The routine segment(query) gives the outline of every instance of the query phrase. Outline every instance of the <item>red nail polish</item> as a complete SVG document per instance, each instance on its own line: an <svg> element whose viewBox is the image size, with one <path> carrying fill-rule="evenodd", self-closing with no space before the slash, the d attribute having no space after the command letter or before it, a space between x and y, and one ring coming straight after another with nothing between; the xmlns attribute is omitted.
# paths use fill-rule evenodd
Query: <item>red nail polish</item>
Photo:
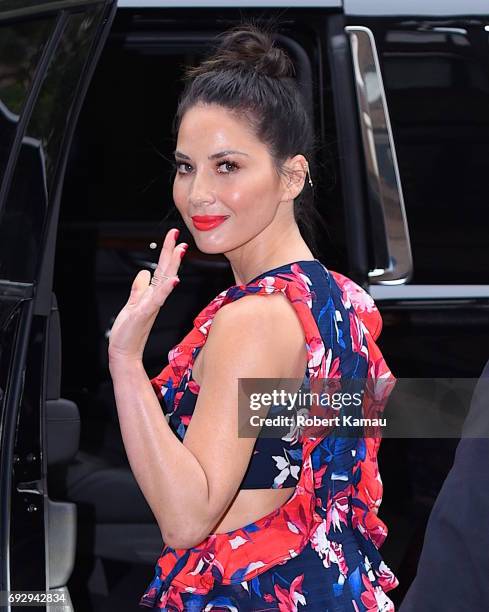
<svg viewBox="0 0 489 612"><path fill-rule="evenodd" d="M176 229L174 237L175 241L178 239L180 232L180 230L178 229Z"/></svg>
<svg viewBox="0 0 489 612"><path fill-rule="evenodd" d="M173 288L177 286L176 285L181 281L178 279L174 279L173 284Z"/></svg>
<svg viewBox="0 0 489 612"><path fill-rule="evenodd" d="M188 248L188 246L186 243L184 246L183 244L183 249L180 253L180 256L182 260Z"/></svg>

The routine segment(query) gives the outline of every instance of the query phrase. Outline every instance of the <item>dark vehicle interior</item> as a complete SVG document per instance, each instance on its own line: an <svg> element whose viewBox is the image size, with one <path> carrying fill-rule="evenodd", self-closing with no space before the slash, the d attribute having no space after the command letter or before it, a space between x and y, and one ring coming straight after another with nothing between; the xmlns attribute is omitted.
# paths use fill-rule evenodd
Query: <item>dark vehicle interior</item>
<svg viewBox="0 0 489 612"><path fill-rule="evenodd" d="M198 62L217 33L241 19L237 11L230 11L225 18L206 8L195 17L181 9L177 18L170 12L119 10L81 110L68 161L58 231L53 306L50 331L50 362L53 373L49 387L49 400L64 399L63 418L79 422L79 447L67 465L61 460L78 441L53 436L49 451L48 491L50 499L74 502L77 508L77 532L72 541L76 554L68 584L75 610L133 610L151 578L162 543L158 526L131 472L123 446L107 359L108 331L127 299L132 281L139 270L154 265L160 249L150 250L150 242L160 243L170 227L180 227L180 240L191 245L179 271L181 282L159 314L148 341L143 361L150 378L166 365L168 351L188 332L196 315L215 295L235 282L225 258L200 253L176 213L172 199L172 152L174 145L171 128L184 66ZM330 231L322 240L318 257L329 268L348 274L348 253L339 169L339 156L327 52L317 32L326 31L327 16L291 9L280 17L280 43L292 57L322 144L311 164L318 208ZM388 439L381 445L380 468L386 490L379 515L389 525L389 537L381 551L388 565L407 586L415 571L427 512L433 502L443 477L430 488L412 486L413 475L400 458L411 457L421 448L423 458L430 457L435 469L439 453L445 454L441 474L446 474L456 442L430 440L423 448ZM429 350L439 353L440 329L456 322L456 312L448 312L446 321L436 320L430 310L384 310L379 306L385 322L379 345L395 375L418 375L414 365L431 367L428 375L436 376ZM426 363L418 357L420 339L404 333L422 320ZM475 377L483 363L481 353L467 367ZM397 605L403 592L390 594ZM404 331L400 345L400 325Z"/></svg>

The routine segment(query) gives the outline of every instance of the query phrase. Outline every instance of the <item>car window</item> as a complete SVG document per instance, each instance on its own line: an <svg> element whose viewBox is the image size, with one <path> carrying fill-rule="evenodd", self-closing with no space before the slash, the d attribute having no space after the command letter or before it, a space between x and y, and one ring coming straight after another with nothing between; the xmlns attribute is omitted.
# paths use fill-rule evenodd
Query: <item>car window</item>
<svg viewBox="0 0 489 612"><path fill-rule="evenodd" d="M473 284L489 282L487 263L489 259L489 207L487 203L487 179L489 173L489 35L480 22L466 27L425 27L416 31L392 28L375 32L396 148L412 246L414 268L413 283L428 284Z"/></svg>
<svg viewBox="0 0 489 612"><path fill-rule="evenodd" d="M41 246L44 225L55 186L56 171L63 139L66 134L73 105L77 95L77 87L93 38L93 30L99 23L99 13L104 6L98 6L83 12L70 15L51 59L23 138L22 144L6 202L0 218L0 278L17 281L28 282L35 278ZM19 254L19 244L23 250Z"/></svg>
<svg viewBox="0 0 489 612"><path fill-rule="evenodd" d="M3 177L16 130L33 78L37 66L54 24L54 18L44 18L22 22L0 25L0 171L0 177Z"/></svg>

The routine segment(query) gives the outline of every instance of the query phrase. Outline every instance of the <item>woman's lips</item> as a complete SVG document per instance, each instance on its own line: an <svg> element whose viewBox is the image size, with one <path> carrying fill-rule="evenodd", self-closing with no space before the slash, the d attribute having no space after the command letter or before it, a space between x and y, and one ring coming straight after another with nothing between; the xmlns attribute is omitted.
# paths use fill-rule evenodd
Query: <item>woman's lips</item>
<svg viewBox="0 0 489 612"><path fill-rule="evenodd" d="M202 231L206 231L214 228L221 224L229 216L215 216L217 215L209 216L200 216L196 215L191 217L195 228Z"/></svg>

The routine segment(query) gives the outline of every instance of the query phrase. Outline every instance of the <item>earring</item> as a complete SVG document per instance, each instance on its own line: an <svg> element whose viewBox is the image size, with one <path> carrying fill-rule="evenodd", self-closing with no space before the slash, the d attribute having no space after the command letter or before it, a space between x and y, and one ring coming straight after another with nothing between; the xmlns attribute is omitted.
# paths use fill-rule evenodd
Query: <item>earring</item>
<svg viewBox="0 0 489 612"><path fill-rule="evenodd" d="M313 183L311 177L309 168L309 164L310 163L306 162L307 168L308 181L310 186L313 187Z"/></svg>

